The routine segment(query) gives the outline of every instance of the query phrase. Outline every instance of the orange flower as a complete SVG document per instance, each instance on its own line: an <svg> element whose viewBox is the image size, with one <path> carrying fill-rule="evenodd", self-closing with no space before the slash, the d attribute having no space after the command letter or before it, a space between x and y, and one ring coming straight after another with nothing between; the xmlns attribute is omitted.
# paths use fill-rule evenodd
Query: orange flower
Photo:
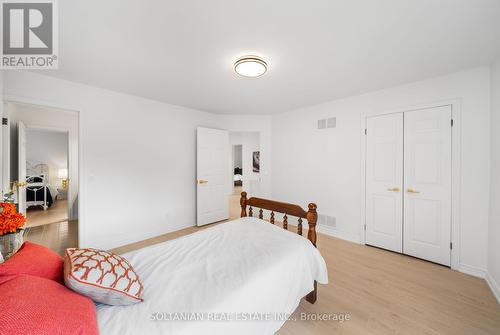
<svg viewBox="0 0 500 335"><path fill-rule="evenodd" d="M14 204L10 203L1 202L0 205L1 210L0 215L0 236L10 233L14 233L21 227L25 224L26 218L21 214L17 212Z"/></svg>

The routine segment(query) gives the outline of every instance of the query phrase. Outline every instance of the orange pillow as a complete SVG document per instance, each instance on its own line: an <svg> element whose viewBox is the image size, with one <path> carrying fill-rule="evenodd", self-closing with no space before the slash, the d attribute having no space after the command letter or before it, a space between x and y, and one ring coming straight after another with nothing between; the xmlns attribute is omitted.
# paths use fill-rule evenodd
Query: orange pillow
<svg viewBox="0 0 500 335"><path fill-rule="evenodd" d="M64 283L63 272L64 263L63 258L53 251L44 246L25 241L21 248L18 251L18 252L4 262L0 264L0 284L19 275L24 274L45 278L56 281L60 283Z"/></svg>
<svg viewBox="0 0 500 335"><path fill-rule="evenodd" d="M120 256L109 252L90 248L85 249L67 248L64 261L64 279L66 286L81 294L89 297L96 302L112 305L128 305L143 301L141 297L143 290L143 286L137 274L127 260Z"/></svg>

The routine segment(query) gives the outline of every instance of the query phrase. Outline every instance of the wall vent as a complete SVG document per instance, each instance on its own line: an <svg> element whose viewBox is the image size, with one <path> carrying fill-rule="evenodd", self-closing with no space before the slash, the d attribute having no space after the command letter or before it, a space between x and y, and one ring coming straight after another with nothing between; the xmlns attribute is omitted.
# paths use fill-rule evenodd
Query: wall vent
<svg viewBox="0 0 500 335"><path fill-rule="evenodd" d="M326 226L332 227L336 227L336 218L331 216L326 216Z"/></svg>
<svg viewBox="0 0 500 335"><path fill-rule="evenodd" d="M336 118L334 117L331 118L318 120L317 127L319 130L330 128L336 128Z"/></svg>
<svg viewBox="0 0 500 335"><path fill-rule="evenodd" d="M2 125L8 125L8 119L6 118L2 118Z"/></svg>
<svg viewBox="0 0 500 335"><path fill-rule="evenodd" d="M328 118L327 121L327 128L335 128L336 126L336 118L334 117L332 118Z"/></svg>
<svg viewBox="0 0 500 335"><path fill-rule="evenodd" d="M318 214L317 224L321 225L325 225L326 223L326 216L321 214Z"/></svg>
<svg viewBox="0 0 500 335"><path fill-rule="evenodd" d="M317 130L318 129L325 129L327 125L326 119L320 119L322 120L318 120Z"/></svg>
<svg viewBox="0 0 500 335"><path fill-rule="evenodd" d="M334 228L336 227L336 218L332 216L321 214L319 214L318 217L318 222L316 222L320 225L322 225Z"/></svg>

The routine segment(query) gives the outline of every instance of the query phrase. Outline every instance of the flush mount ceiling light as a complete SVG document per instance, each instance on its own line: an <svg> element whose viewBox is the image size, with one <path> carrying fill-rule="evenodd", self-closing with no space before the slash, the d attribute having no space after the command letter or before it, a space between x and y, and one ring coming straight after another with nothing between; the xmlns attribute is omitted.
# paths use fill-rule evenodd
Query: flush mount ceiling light
<svg viewBox="0 0 500 335"><path fill-rule="evenodd" d="M245 77L257 77L261 76L267 72L268 65L264 60L257 56L243 56L236 61L234 65L234 71L238 74Z"/></svg>

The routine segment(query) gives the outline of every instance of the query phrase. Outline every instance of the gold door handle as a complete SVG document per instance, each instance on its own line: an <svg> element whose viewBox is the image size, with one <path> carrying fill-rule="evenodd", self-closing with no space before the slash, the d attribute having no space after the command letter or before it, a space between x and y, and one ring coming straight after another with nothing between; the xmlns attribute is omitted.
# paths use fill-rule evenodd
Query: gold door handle
<svg viewBox="0 0 500 335"><path fill-rule="evenodd" d="M391 192L398 192L401 190L397 187L393 187L395 188L388 188L387 190Z"/></svg>
<svg viewBox="0 0 500 335"><path fill-rule="evenodd" d="M24 182L16 181L15 180L14 185L18 187L23 187L27 186L27 182Z"/></svg>
<svg viewBox="0 0 500 335"><path fill-rule="evenodd" d="M206 180L198 180L197 183L201 185L201 184L205 184L209 182Z"/></svg>
<svg viewBox="0 0 500 335"><path fill-rule="evenodd" d="M411 189L413 188L408 188L407 191L407 193L417 194L421 192Z"/></svg>

